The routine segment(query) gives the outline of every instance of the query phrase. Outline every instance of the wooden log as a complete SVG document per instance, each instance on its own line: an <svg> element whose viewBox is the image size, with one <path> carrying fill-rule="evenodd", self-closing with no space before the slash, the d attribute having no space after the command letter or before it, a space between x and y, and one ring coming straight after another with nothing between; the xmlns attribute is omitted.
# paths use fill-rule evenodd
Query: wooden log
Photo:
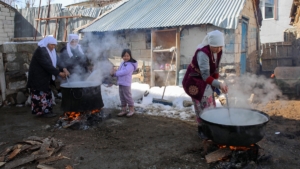
<svg viewBox="0 0 300 169"><path fill-rule="evenodd" d="M9 161L18 155L21 151L21 149L19 148L17 149L15 149L8 157L6 161Z"/></svg>
<svg viewBox="0 0 300 169"><path fill-rule="evenodd" d="M5 169L11 169L24 164L34 161L36 159L35 155L29 155L29 156L22 158L14 160L10 162L5 165Z"/></svg>
<svg viewBox="0 0 300 169"><path fill-rule="evenodd" d="M36 136L31 136L26 139L29 140L30 140L42 142L43 138Z"/></svg>
<svg viewBox="0 0 300 169"><path fill-rule="evenodd" d="M40 164L36 167L39 169L56 169L54 168L53 167L42 164Z"/></svg>
<svg viewBox="0 0 300 169"><path fill-rule="evenodd" d="M6 163L7 162L0 162L0 167L4 166Z"/></svg>
<svg viewBox="0 0 300 169"><path fill-rule="evenodd" d="M5 156L1 156L0 158L0 162L5 162Z"/></svg>
<svg viewBox="0 0 300 169"><path fill-rule="evenodd" d="M74 168L70 165L68 165L68 167L67 165L65 169L72 169Z"/></svg>
<svg viewBox="0 0 300 169"><path fill-rule="evenodd" d="M229 156L232 152L233 151L228 148L221 148L223 149L219 149L205 156L205 158L208 164L209 163L215 162L219 160L220 160L225 157Z"/></svg>
<svg viewBox="0 0 300 169"><path fill-rule="evenodd" d="M8 147L4 150L1 152L0 156L5 156L13 150L13 146L9 146L11 147Z"/></svg>

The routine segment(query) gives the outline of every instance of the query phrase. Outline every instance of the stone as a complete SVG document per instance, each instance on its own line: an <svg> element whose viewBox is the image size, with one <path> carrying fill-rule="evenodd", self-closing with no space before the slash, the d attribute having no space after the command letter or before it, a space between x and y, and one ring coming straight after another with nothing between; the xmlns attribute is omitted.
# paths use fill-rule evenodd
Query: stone
<svg viewBox="0 0 300 169"><path fill-rule="evenodd" d="M184 100L183 103L184 108L185 107L189 107L193 105L193 102L192 101L188 101Z"/></svg>
<svg viewBox="0 0 300 169"><path fill-rule="evenodd" d="M15 71L20 70L20 64L16 62L9 62L11 63L6 63L6 65L5 66L7 71Z"/></svg>
<svg viewBox="0 0 300 169"><path fill-rule="evenodd" d="M3 44L2 47L3 49L2 50L0 49L2 52L3 53L16 53L17 51L16 45L13 43L5 43L7 44Z"/></svg>
<svg viewBox="0 0 300 169"><path fill-rule="evenodd" d="M12 62L15 61L16 57L17 56L13 53L7 53L6 55L6 59L8 62Z"/></svg>
<svg viewBox="0 0 300 169"><path fill-rule="evenodd" d="M24 93L19 91L17 94L16 99L17 104L21 104L25 103L25 102L27 99Z"/></svg>
<svg viewBox="0 0 300 169"><path fill-rule="evenodd" d="M28 71L29 69L29 64L28 63L24 63L23 66L24 71Z"/></svg>
<svg viewBox="0 0 300 169"><path fill-rule="evenodd" d="M8 89L14 90L18 89L22 89L26 88L26 84L27 84L25 80L21 80L23 81L9 82L8 85Z"/></svg>

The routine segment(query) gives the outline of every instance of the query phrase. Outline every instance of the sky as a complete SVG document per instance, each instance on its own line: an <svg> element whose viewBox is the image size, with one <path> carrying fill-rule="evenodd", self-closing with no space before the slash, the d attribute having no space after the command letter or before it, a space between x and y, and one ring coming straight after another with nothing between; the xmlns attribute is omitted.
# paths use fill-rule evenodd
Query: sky
<svg viewBox="0 0 300 169"><path fill-rule="evenodd" d="M83 1L85 0L54 0L50 3L61 3L63 7L67 5ZM25 5L24 0L23 1L21 0L22 1L18 3L19 6L24 7ZM42 7L44 5L47 5L47 0L42 0L41 3ZM35 5L33 6L38 7L39 5L40 0L35 0Z"/></svg>

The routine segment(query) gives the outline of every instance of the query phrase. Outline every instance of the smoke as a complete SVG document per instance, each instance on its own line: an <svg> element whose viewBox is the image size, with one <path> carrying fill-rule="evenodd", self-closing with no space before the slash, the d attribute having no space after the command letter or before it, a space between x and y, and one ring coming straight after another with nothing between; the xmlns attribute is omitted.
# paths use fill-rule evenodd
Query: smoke
<svg viewBox="0 0 300 169"><path fill-rule="evenodd" d="M256 103L260 103L264 104L276 99L280 97L282 97L282 93L273 80L274 79L269 79L264 76L260 76L253 74L248 73L238 77L230 76L226 78L226 82L229 88L228 96L230 99L229 98L229 103L231 107L250 107L250 96L254 94L253 100L252 101Z"/></svg>
<svg viewBox="0 0 300 169"><path fill-rule="evenodd" d="M101 83L107 78L109 78L114 65L110 62L108 58L113 56L117 56L120 57L121 53L124 48L128 48L123 37L116 35L112 33L108 33L104 35L98 35L91 33L86 33L80 43L84 52L85 52L85 55L89 60L92 65L92 70L86 75L83 78L81 74L77 74L76 71L71 76L70 81L82 81L82 77L85 81L95 81ZM117 51L113 55L112 51ZM80 68L78 68L78 72L80 72Z"/></svg>

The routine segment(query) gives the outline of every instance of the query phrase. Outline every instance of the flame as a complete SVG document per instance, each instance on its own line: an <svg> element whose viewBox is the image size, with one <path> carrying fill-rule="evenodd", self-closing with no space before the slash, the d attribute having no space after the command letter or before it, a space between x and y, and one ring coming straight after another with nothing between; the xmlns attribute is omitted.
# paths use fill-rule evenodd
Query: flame
<svg viewBox="0 0 300 169"><path fill-rule="evenodd" d="M76 120L80 119L80 116L85 113L91 114L95 114L100 112L102 110L100 109L94 109L94 110L86 112L65 112L63 117L61 118L65 118L69 120L70 121Z"/></svg>
<svg viewBox="0 0 300 169"><path fill-rule="evenodd" d="M235 150L240 151L246 151L250 149L252 149L250 148L255 146L256 145L252 144L249 146L233 146L219 145L220 150L221 149L225 148L229 148L231 150L237 151Z"/></svg>

